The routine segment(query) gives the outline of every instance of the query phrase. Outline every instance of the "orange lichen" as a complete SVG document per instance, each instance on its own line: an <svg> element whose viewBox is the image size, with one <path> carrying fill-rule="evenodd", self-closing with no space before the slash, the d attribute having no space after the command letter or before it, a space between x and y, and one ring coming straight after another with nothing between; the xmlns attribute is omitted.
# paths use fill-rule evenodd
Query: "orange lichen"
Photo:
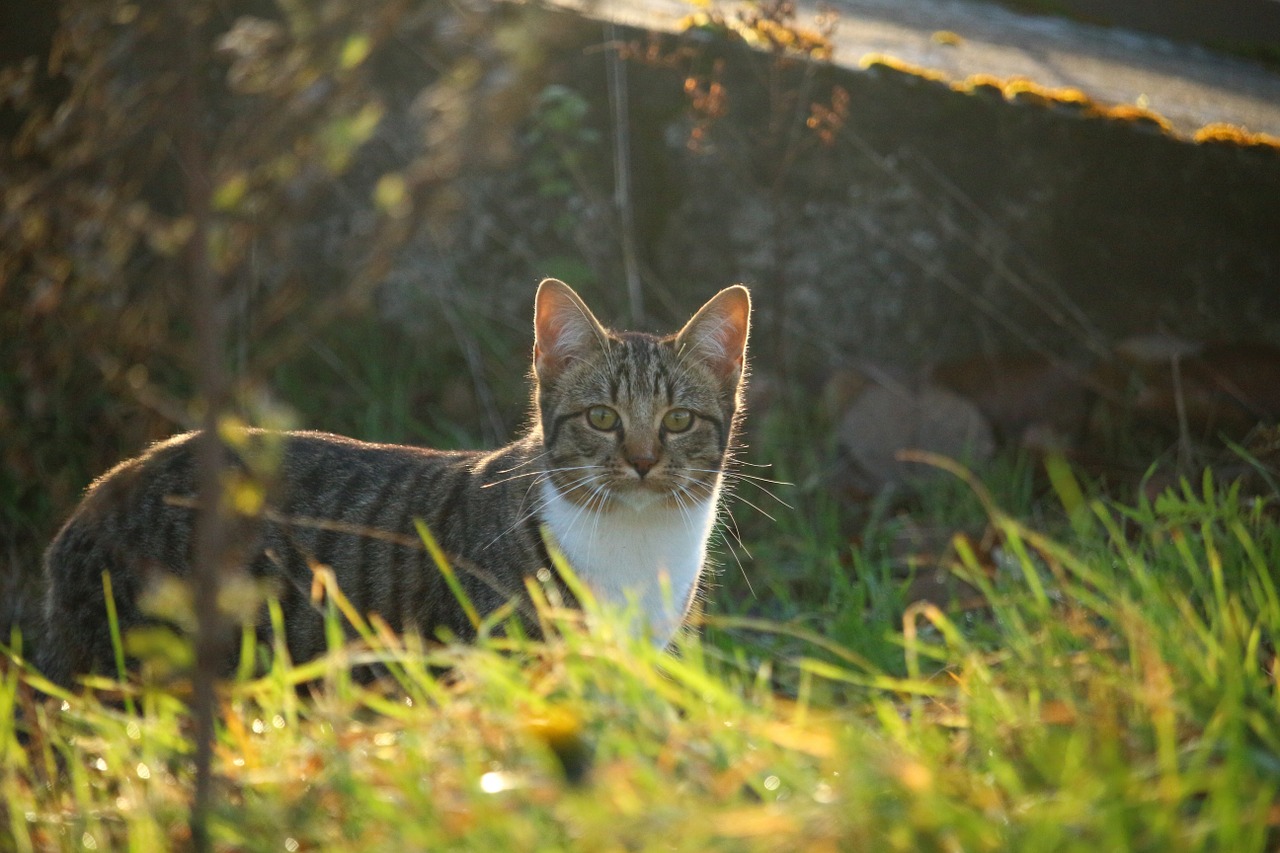
<svg viewBox="0 0 1280 853"><path fill-rule="evenodd" d="M1172 124L1165 118L1152 110L1134 105L1123 104L1099 108L1099 114L1103 116L1114 120L1153 126L1167 134L1176 135Z"/></svg>
<svg viewBox="0 0 1280 853"><path fill-rule="evenodd" d="M962 81L952 82L950 87L955 91L966 94L986 94L1003 96L1005 81L998 77L987 73L978 73L970 76Z"/></svg>
<svg viewBox="0 0 1280 853"><path fill-rule="evenodd" d="M951 87L959 91L970 91L981 88L988 88L1003 89L1004 82L1000 77L987 73L977 73L970 76L961 81L953 82Z"/></svg>
<svg viewBox="0 0 1280 853"><path fill-rule="evenodd" d="M830 59L834 50L831 41L819 33L793 25L782 23L766 18L750 21L746 32L755 35L766 44L776 50L791 51L821 60Z"/></svg>
<svg viewBox="0 0 1280 853"><path fill-rule="evenodd" d="M1082 117L1101 118L1153 129L1173 138L1197 143L1224 144L1280 150L1280 137L1264 133L1256 133L1229 123L1214 123L1203 126L1191 136L1178 132L1169 119L1145 106L1145 96L1136 104L1106 104L1094 100L1079 88L1046 86L1024 77L1003 78L987 73L976 73L958 81L939 70L920 66L882 52L870 52L859 58L858 67L871 71L889 70L927 82L940 83L959 93L997 95L1011 103L1030 104L1044 108L1069 108ZM782 26L769 19L752 19L745 28L740 21L730 29L750 43L771 45L775 49L805 53L814 58L829 58L829 42L825 35L812 33L789 26ZM812 129L832 124L821 110L815 109L807 122ZM939 44L960 44L963 40L948 31L938 31L932 39ZM702 14L685 19L691 23L709 23ZM724 18L712 17L712 22L724 24Z"/></svg>
<svg viewBox="0 0 1280 853"><path fill-rule="evenodd" d="M709 12L696 12L682 18L677 26L680 31L701 30L713 32L723 36L735 36L754 48L766 48L778 53L802 55L810 59L822 61L831 59L834 52L834 45L825 33L801 27L788 17L772 17L753 13L728 16L714 10Z"/></svg>
<svg viewBox="0 0 1280 853"><path fill-rule="evenodd" d="M1192 137L1195 143L1207 143L1228 144L1245 147L1263 147L1275 149L1280 149L1280 137L1264 133L1256 133L1239 126L1226 123L1211 123L1200 128Z"/></svg>
<svg viewBox="0 0 1280 853"><path fill-rule="evenodd" d="M1087 107L1093 105L1091 99L1079 89L1068 87L1045 87L1027 78L1015 77L1006 82L1002 90L1005 98L1011 101L1028 101L1048 106L1062 106Z"/></svg>
<svg viewBox="0 0 1280 853"><path fill-rule="evenodd" d="M699 29L712 29L718 31L728 30L722 15L715 15L705 12L696 12L680 18L676 25L676 29L681 32Z"/></svg>
<svg viewBox="0 0 1280 853"><path fill-rule="evenodd" d="M892 56L877 52L872 52L864 55L859 61L859 67L868 70L879 68L884 68L923 79L931 82L948 83L948 78L942 72L909 63Z"/></svg>

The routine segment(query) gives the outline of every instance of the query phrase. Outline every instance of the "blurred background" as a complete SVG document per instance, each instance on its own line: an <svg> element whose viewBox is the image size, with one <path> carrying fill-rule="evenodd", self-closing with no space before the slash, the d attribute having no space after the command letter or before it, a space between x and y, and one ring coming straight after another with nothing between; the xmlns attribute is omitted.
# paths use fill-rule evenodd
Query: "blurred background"
<svg viewBox="0 0 1280 853"><path fill-rule="evenodd" d="M821 9L772 0L724 6L698 2L556 5L486 2L195 0L150 3L29 0L0 10L0 623L34 637L41 551L93 478L156 440L200 423L198 330L216 328L214 358L229 382L225 405L250 422L328 430L367 439L460 447L505 443L525 424L533 288L546 275L565 279L614 327L670 330L720 287L743 281L756 297L746 460L788 484L740 494L716 606L775 615L782 602L821 601L834 573L856 579L859 561L849 556L889 520L925 508L932 521L897 528L885 549L928 550L932 524L965 499L895 453L920 447L964 459L998 482L1010 500L1036 500L1045 455L1068 460L1094 482L1132 497L1213 466L1274 491L1280 444L1280 138L1280 5L1270 0L1167 4L1063 2L848 2ZM815 566L795 543L827 542L831 560Z"/></svg>

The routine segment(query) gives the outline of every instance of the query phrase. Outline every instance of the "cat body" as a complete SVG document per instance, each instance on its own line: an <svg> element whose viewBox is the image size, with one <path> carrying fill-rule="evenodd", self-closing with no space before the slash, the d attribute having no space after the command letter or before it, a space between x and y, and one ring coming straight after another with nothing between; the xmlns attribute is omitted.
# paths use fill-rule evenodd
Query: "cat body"
<svg viewBox="0 0 1280 853"><path fill-rule="evenodd" d="M664 645L678 629L698 589L740 410L750 301L744 287L727 288L706 304L677 335L607 332L567 284L547 279L539 288L535 308L534 415L527 435L496 451L448 451L364 442L324 433L243 431L227 450L229 469L264 487L262 501L230 518L237 552L251 576L271 583L282 607L286 643L294 661L314 657L326 648L323 613L310 596L316 567L331 568L344 595L363 613L378 613L393 629L435 638L442 629L464 638L475 628L422 543L416 524L424 523L443 550L465 593L482 617L510 603L528 631L538 632L525 591L526 579L552 567L543 529L594 595L608 605L634 607L656 642ZM114 661L102 577L108 571L121 632L149 620L139 603L161 577L190 573L197 511L197 433L171 438L113 469L94 483L46 552L45 634L40 663L51 680L66 684L78 673L112 670ZM265 607L251 619L264 641L271 635ZM275 459L265 476L254 460Z"/></svg>

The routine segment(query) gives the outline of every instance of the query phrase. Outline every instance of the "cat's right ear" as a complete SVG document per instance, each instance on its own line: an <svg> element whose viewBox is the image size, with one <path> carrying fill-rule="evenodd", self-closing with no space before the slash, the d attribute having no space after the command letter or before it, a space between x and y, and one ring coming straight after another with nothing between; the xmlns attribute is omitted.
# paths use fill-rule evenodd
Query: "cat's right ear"
<svg viewBox="0 0 1280 853"><path fill-rule="evenodd" d="M598 352L607 345L607 333L582 300L568 285L556 279L547 278L540 283L535 300L535 332L534 367L539 380L549 382L574 360L584 359Z"/></svg>

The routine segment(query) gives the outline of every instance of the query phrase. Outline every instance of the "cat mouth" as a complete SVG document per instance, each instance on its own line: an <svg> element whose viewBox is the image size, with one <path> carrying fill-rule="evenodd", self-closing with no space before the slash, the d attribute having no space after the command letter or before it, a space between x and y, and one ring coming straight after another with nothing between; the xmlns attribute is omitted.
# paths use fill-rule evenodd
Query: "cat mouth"
<svg viewBox="0 0 1280 853"><path fill-rule="evenodd" d="M682 490L671 477L662 472L655 471L643 477L615 471L595 490L583 487L579 484L556 484L557 491L574 504L606 512L622 509L640 511L657 506L677 508L690 501L681 497ZM696 499L696 495L691 494L689 498Z"/></svg>
<svg viewBox="0 0 1280 853"><path fill-rule="evenodd" d="M699 491L682 489L672 480L666 477L649 476L642 479L634 478L624 478L610 484L609 493L614 506L625 507L635 510L642 510L659 505L666 508L679 508L700 499Z"/></svg>

